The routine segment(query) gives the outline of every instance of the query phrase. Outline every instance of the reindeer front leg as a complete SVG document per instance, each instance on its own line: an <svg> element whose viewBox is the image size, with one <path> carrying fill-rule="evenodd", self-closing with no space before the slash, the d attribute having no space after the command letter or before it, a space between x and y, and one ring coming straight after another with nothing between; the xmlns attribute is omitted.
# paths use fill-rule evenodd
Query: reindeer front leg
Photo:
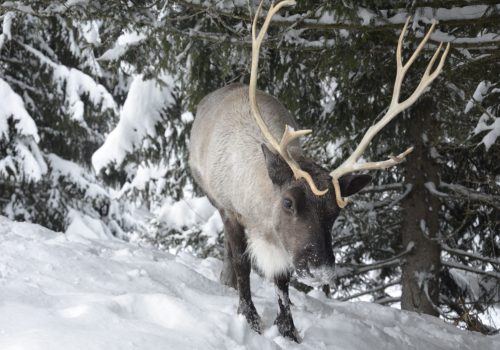
<svg viewBox="0 0 500 350"><path fill-rule="evenodd" d="M286 274L288 275L275 278L275 284L277 288L279 311L278 315L274 323L278 328L280 334L298 343L300 342L300 337L294 325L290 307L291 306L291 302L289 298L289 289L290 275Z"/></svg>
<svg viewBox="0 0 500 350"><path fill-rule="evenodd" d="M224 238L224 257L222 270L220 276L220 282L225 285L233 288L237 290L238 289L237 282L236 274L233 265L233 259L231 250L227 236L225 233Z"/></svg>
<svg viewBox="0 0 500 350"><path fill-rule="evenodd" d="M248 323L253 330L260 333L262 329L261 325L261 321L251 298L250 278L251 264L247 254L245 254L247 247L244 229L239 223L234 214L225 212L223 216L224 230L228 244L226 248L230 248L230 254L228 251L228 257L230 257L236 276L237 285L239 293L239 302L238 313L244 315Z"/></svg>

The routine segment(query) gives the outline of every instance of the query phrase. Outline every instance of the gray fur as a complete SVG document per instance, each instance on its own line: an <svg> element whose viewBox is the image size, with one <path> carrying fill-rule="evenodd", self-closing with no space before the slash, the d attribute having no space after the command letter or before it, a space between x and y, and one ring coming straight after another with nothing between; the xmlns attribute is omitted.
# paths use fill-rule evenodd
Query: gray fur
<svg viewBox="0 0 500 350"><path fill-rule="evenodd" d="M272 223L269 213L273 212L273 206L279 193L273 186L269 178L261 148L262 143L267 143L256 123L250 109L247 86L242 84L231 84L208 95L200 102L192 129L190 145L190 166L198 184L213 201L215 206L237 213L241 223L249 233L253 232L276 244L280 244L272 234ZM296 128L296 123L279 101L270 95L257 91L257 99L262 115L272 134L279 140L287 124ZM303 155L299 145L296 141L289 149L293 157Z"/></svg>

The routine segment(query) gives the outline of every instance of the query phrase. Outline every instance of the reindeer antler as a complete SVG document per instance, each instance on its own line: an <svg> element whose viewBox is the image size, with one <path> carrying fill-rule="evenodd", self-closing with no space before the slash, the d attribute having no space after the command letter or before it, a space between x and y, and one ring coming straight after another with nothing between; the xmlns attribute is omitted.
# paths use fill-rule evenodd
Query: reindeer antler
<svg viewBox="0 0 500 350"><path fill-rule="evenodd" d="M383 128L398 114L409 107L423 94L425 90L441 72L450 47L449 42L447 45L436 69L431 73L432 68L441 51L443 43L441 43L431 59L418 86L410 96L406 100L399 102L401 86L406 73L424 47L435 27L436 23L434 20L431 27L422 40L406 64L402 64L402 53L403 39L410 21L411 17L409 17L404 26L399 38L396 57L397 63L397 71L391 103L385 115L375 124L370 127L363 137L360 143L347 160L343 162L340 166L330 173L336 193L336 198L338 206L342 208L347 205L347 201L342 198L339 183L339 178L344 175L353 172L363 170L385 169L393 166L401 162L414 149L412 147L395 157L389 157L388 161L370 162L359 164L357 162L366 149L368 145L377 133Z"/></svg>
<svg viewBox="0 0 500 350"><path fill-rule="evenodd" d="M434 64L441 51L443 43L441 43L431 59L418 86L406 100L399 102L400 92L403 80L408 70L422 50L428 40L436 25L435 21L418 46L406 64L402 64L402 51L403 41L411 18L409 16L399 37L396 56L397 64L397 71L391 103L385 115L367 130L360 143L350 157L337 168L330 173L335 191L337 204L341 209L347 205L347 201L342 198L339 182L340 177L349 173L365 170L385 169L400 163L413 150L412 146L397 156L390 156L388 160L375 162L357 163L371 141L376 135L383 128L402 111L410 107L424 93L426 89L441 72L450 47L448 43L436 69L431 73ZM285 0L271 6L258 36L256 30L257 21L262 7L262 0L257 10L252 25L252 59L249 94L251 109L257 123L265 137L271 145L289 165L296 179L305 179L314 194L319 196L325 194L328 190L318 190L310 174L302 170L295 160L290 155L287 148L291 141L311 132L311 130L302 130L294 131L290 126L286 125L284 133L280 142L275 139L264 122L257 104L256 95L256 86L258 71L258 64L260 47L273 15L283 7L295 5L295 0Z"/></svg>
<svg viewBox="0 0 500 350"><path fill-rule="evenodd" d="M269 130L262 117L257 103L256 94L256 88L258 72L258 64L260 47L266 33L271 20L274 14L279 11L282 7L288 6L292 6L296 4L294 0L284 0L275 5L273 4L269 10L263 25L257 36L256 32L257 20L260 14L263 2L261 2L256 12L252 25L252 59L250 80L249 89L249 96L252 113L259 127L267 140L271 145L287 163L290 167L296 179L304 179L309 185L313 193L319 196L325 194L327 190L322 191L317 188L310 174L302 170L295 160L291 157L288 151L288 146L291 141L311 132L311 130L295 130L286 124L285 130L280 142L275 139Z"/></svg>

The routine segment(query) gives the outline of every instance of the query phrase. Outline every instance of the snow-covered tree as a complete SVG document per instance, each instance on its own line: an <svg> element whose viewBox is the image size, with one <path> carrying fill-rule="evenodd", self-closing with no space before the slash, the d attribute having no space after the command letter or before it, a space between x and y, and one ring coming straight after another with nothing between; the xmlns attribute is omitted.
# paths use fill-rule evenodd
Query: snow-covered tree
<svg viewBox="0 0 500 350"><path fill-rule="evenodd" d="M20 12L15 10L20 3L9 3L3 5L13 10L2 14L3 28L0 43L0 85L2 100L0 109L1 141L1 212L11 218L35 222L56 230L64 231L76 217L72 212L78 212L80 216L102 220L103 229L111 233L123 235L120 226L126 227L119 216L120 210L113 201L112 194L90 171L90 157L104 141L106 132L114 123L118 109L113 96L99 81L106 81L105 75L96 62L92 48L100 42L94 23L84 23L53 13L44 14L29 11L24 6Z"/></svg>

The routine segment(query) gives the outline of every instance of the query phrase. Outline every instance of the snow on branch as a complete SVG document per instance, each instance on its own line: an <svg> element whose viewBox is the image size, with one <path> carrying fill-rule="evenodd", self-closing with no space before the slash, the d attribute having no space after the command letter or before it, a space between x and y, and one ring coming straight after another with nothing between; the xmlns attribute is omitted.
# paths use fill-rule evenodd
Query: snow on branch
<svg viewBox="0 0 500 350"><path fill-rule="evenodd" d="M469 200L477 201L489 204L496 207L496 208L500 208L500 196L487 194L485 193L477 192L464 186L456 184L449 184L444 182L440 182L439 188L452 191L457 194L461 196L465 196Z"/></svg>
<svg viewBox="0 0 500 350"><path fill-rule="evenodd" d="M384 10L377 13L365 8L358 8L358 19L350 20L334 11L325 10L322 6L316 10L305 13L283 16L278 14L274 16L272 25L281 28L285 33L283 40L290 45L277 45L275 38L269 38L263 45L283 50L302 50L315 51L333 48L336 44L336 40L330 39L309 40L300 36L305 31L325 31L340 30L368 32L373 31L393 31L394 33L400 29L410 14L405 7L401 6L396 12ZM454 27L473 26L478 26L484 23L497 23L500 18L494 11L490 12L492 6L480 5L435 9L422 4L413 18L413 28L416 29L435 20L445 25ZM167 28L171 33L192 39L220 43L227 43L238 46L251 46L251 40L243 36L228 35L220 32L207 32L196 29L182 30L171 22L180 22L185 17L181 11L181 16L164 17L162 25ZM210 17L223 17L244 22L249 18L247 5L237 4L226 2L219 2L215 6L209 1L203 3L193 0L182 0L175 3L183 7L205 13ZM496 49L497 44L500 40L498 33L489 33L485 31L476 37L458 37L442 32L434 33L430 40L437 45L440 41L452 42L455 48L463 47L467 48L471 47L484 50ZM495 9L500 9L500 5L492 5ZM417 37L424 35L417 30Z"/></svg>
<svg viewBox="0 0 500 350"><path fill-rule="evenodd" d="M0 140L3 139L9 140L8 130L8 126L7 122L10 117L15 121L15 128L18 134L26 136L31 136L37 143L39 140L38 131L34 121L26 110L22 99L18 94L13 91L7 82L0 78L0 102Z"/></svg>
<svg viewBox="0 0 500 350"><path fill-rule="evenodd" d="M302 38L300 35L304 30L303 25L296 24L295 29L288 28L284 34L283 38L271 37L261 44L265 47L269 47L283 51L305 50L306 51L316 51L334 48L338 44L336 40L323 38L319 40L310 40ZM202 40L217 43L228 43L235 46L251 47L251 41L249 37L241 37L232 36L219 32L207 32L194 29L182 30L173 25L166 24L166 26L171 33L194 40ZM489 36L473 38L457 38L453 36L446 36L444 34L438 37L431 35L430 42L437 44L441 41L448 42L452 42L455 49L460 47L481 49L485 50L496 49L500 38L495 37L493 41L488 40ZM338 29L372 31L379 30L397 30L402 25L396 24L388 27L364 26L360 28L350 25L339 25ZM434 51L437 46L429 46L424 49ZM113 57L114 49L110 49L110 57ZM281 45L281 39L290 45ZM418 39L422 35L417 35ZM108 57L103 58L105 61ZM500 20L499 16L496 20ZM319 30L320 28L314 28Z"/></svg>
<svg viewBox="0 0 500 350"><path fill-rule="evenodd" d="M46 65L52 69L52 73L60 94L64 95L69 108L69 112L73 119L84 123L84 103L81 97L85 94L93 105L101 107L101 111L104 112L109 109L117 111L117 106L112 95L106 89L103 85L99 84L90 76L74 68L69 68L61 64L54 62L38 50L26 44L20 43L26 50L34 55L41 63Z"/></svg>
<svg viewBox="0 0 500 350"><path fill-rule="evenodd" d="M440 197L449 197L449 195L445 193L438 191L436 187L434 182L426 182L424 185L429 192L434 195Z"/></svg>
<svg viewBox="0 0 500 350"><path fill-rule="evenodd" d="M141 146L142 142L146 136L156 136L156 124L162 120L162 110L169 106L174 102L172 94L175 85L174 80L171 76L164 74L158 81L152 80L144 80L143 75L137 75L133 80L126 99L120 114L120 119L118 124L114 130L107 136L105 143L92 155L92 163L96 172L100 172L104 168L111 163L121 164L127 155L137 148Z"/></svg>
<svg viewBox="0 0 500 350"><path fill-rule="evenodd" d="M377 15L367 8L359 7L357 13L358 21L350 21L342 17L331 11L325 11L322 6L313 13L314 18L308 18L312 14L300 14L284 17L278 14L273 17L273 25L283 26L287 26L295 22L301 22L300 28L346 29L352 29L355 27L386 27L395 24L395 28L399 28L405 23L406 19L409 15L405 5L401 7L397 13L389 17L388 13L394 13L394 9L380 11L384 18L378 18ZM463 21L467 21L483 19L488 15L490 11L494 12L500 10L500 5L486 5L454 6L447 8L442 7L437 9L423 4L420 6L417 4L418 11L416 11L414 22L420 21L426 23L430 23L433 18L442 22ZM246 2L237 4L230 2L218 2L215 6L210 1L202 2L201 3L197 0L177 0L178 4L198 10L212 11L216 9L218 15L234 18L240 16L235 14L235 9L239 8L242 11L247 11L247 6ZM265 14L260 16L264 18Z"/></svg>
<svg viewBox="0 0 500 350"><path fill-rule="evenodd" d="M488 81L481 81L476 88L476 89L472 97L468 102L465 108L464 113L468 113L470 110L474 105L474 104L481 103L486 95L487 95L488 91L492 84ZM500 34L499 36L499 41L500 39Z"/></svg>
<svg viewBox="0 0 500 350"><path fill-rule="evenodd" d="M499 136L500 138L500 117L495 117L488 113L483 113L481 116L476 127L473 132L476 135L484 131L488 131L479 144L483 143L487 151L496 141Z"/></svg>
<svg viewBox="0 0 500 350"><path fill-rule="evenodd" d="M497 266L500 267L500 259L496 259L485 257L481 255L472 253L462 250L452 248L446 245L441 245L442 249L448 253L461 256L471 258L471 259L483 261Z"/></svg>
<svg viewBox="0 0 500 350"><path fill-rule="evenodd" d="M26 3L26 1L4 1L0 6L6 9L23 13L42 17L51 16L58 14L62 14L70 10L74 7L79 6L83 8L88 4L89 0L53 0L46 2L47 6L45 7L40 7L35 10L31 5ZM40 2L38 5L44 5L44 2Z"/></svg>
<svg viewBox="0 0 500 350"><path fill-rule="evenodd" d="M489 276L494 278L498 280L500 280L500 273L493 271L487 271L481 270L465 265L449 261L444 260L443 262L442 260L442 265L451 268L467 271L482 275Z"/></svg>
<svg viewBox="0 0 500 350"><path fill-rule="evenodd" d="M413 188L412 184L394 184L390 185L386 185L378 186L372 188L368 188L364 193L373 192L381 192L389 190L397 190L404 189L404 192L393 198L391 197L374 203L370 202L364 202L366 203L359 202L355 211L371 211L375 209L385 207L392 208L400 202L410 194Z"/></svg>
<svg viewBox="0 0 500 350"><path fill-rule="evenodd" d="M74 162L66 160L54 154L48 154L47 157L51 170L53 179L52 178L54 187L63 182L62 179L66 179L65 181L75 185L78 188L83 191L85 197L91 199L99 197L104 198L108 198L109 196L108 192L101 186L97 182L93 174Z"/></svg>
<svg viewBox="0 0 500 350"><path fill-rule="evenodd" d="M433 195L444 198L465 198L472 201L476 201L485 203L493 206L500 209L500 196L478 192L464 186L456 184L449 184L444 182L440 182L439 189L444 190L451 191L454 193L446 193L438 190L433 182L426 182L425 185L426 189Z"/></svg>
<svg viewBox="0 0 500 350"><path fill-rule="evenodd" d="M126 31L119 36L113 47L105 51L97 60L102 61L116 61L126 53L130 47L137 46L146 39L146 34L134 31Z"/></svg>
<svg viewBox="0 0 500 350"><path fill-rule="evenodd" d="M11 31L12 20L14 17L14 12L8 12L4 14L3 19L2 30L2 34L0 34L0 50L1 52L3 46L6 41L11 40L12 36Z"/></svg>
<svg viewBox="0 0 500 350"><path fill-rule="evenodd" d="M13 176L16 178L25 178L35 181L39 180L47 171L47 166L41 154L37 144L39 140L38 130L34 121L26 110L22 98L16 93L11 88L4 80L0 78L0 141L12 145L12 153L7 154L4 158L0 159L0 177L6 177ZM9 135L9 119L14 120L15 135Z"/></svg>

